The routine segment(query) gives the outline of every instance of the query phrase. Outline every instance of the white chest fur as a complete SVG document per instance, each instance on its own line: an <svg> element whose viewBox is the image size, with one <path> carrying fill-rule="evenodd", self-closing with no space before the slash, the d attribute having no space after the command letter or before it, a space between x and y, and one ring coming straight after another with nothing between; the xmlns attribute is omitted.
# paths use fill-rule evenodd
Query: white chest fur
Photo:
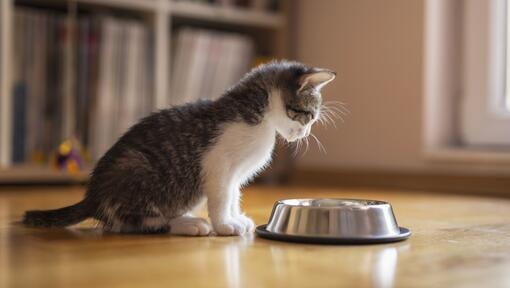
<svg viewBox="0 0 510 288"><path fill-rule="evenodd" d="M228 178L226 185L243 185L270 161L275 142L275 131L268 122L263 122L254 126L241 122L231 123L226 126L215 144L204 156L202 166L204 175L213 176L224 179Z"/></svg>

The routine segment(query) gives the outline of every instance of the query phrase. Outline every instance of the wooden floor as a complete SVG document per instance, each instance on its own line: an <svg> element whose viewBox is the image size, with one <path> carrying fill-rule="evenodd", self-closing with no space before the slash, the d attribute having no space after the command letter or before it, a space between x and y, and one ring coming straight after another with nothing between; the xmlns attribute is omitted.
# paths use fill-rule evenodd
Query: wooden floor
<svg viewBox="0 0 510 288"><path fill-rule="evenodd" d="M274 201L281 198L300 197L327 197L374 198L391 202L400 225L411 229L414 233L408 241L389 244L357 246L321 246L274 242L249 235L245 237L217 237L191 238L162 235L104 235L84 224L81 228L54 230L28 228L15 224L26 208L51 208L73 203L81 198L83 189L62 187L41 189L14 189L0 188L0 287L343 287L510 287L510 200L442 195L402 191L348 190L307 190L275 188L246 188L244 204L246 212L259 224L266 223Z"/></svg>

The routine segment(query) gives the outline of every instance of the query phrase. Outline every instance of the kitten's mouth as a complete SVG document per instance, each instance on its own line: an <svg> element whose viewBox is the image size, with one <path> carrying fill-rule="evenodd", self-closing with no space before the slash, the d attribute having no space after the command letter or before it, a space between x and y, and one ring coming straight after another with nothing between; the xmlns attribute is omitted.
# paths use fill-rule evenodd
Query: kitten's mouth
<svg viewBox="0 0 510 288"><path fill-rule="evenodd" d="M301 139L307 138L309 135L309 133L305 133L301 135L294 135L288 138L286 138L287 142L294 142Z"/></svg>
<svg viewBox="0 0 510 288"><path fill-rule="evenodd" d="M289 132L290 132L288 137L283 137L285 138L287 142L294 142L300 139L302 139L307 137L310 135L311 129L309 128L300 128L297 130L295 130L291 128Z"/></svg>
<svg viewBox="0 0 510 288"><path fill-rule="evenodd" d="M300 139L301 138L303 137L293 136L289 138L286 138L286 141L289 142L294 142Z"/></svg>

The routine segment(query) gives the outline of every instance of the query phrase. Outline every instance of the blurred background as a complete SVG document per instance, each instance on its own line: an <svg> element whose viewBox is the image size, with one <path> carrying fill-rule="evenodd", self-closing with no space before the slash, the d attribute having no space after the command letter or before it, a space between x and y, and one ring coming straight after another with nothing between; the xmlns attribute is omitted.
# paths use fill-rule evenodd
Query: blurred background
<svg viewBox="0 0 510 288"><path fill-rule="evenodd" d="M315 125L314 132L325 148L325 153L313 142L307 153L292 154L294 147L278 147L273 166L258 179L258 183L273 184L327 186L361 186L415 189L510 196L510 99L508 89L508 7L505 1L441 0L321 0L317 1L295 0L47 0L33 1L3 0L0 5L0 184L85 183L94 163L118 136L141 117L158 109L199 99L214 99L252 67L271 60L286 58L337 71L338 78L323 90L323 99L345 103L349 113L336 121L336 127Z"/></svg>

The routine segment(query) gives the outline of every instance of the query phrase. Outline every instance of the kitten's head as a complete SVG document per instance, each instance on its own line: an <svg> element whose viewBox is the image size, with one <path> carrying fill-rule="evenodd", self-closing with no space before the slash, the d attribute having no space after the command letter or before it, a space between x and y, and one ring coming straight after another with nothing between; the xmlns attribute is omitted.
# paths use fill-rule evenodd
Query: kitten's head
<svg viewBox="0 0 510 288"><path fill-rule="evenodd" d="M320 117L322 101L321 90L325 85L334 80L336 73L330 70L318 68L311 68L299 63L291 62L284 62L284 68L279 71L276 82L270 97L271 108L270 117L278 133L289 142L295 141L301 138L307 137L310 133L311 127Z"/></svg>

